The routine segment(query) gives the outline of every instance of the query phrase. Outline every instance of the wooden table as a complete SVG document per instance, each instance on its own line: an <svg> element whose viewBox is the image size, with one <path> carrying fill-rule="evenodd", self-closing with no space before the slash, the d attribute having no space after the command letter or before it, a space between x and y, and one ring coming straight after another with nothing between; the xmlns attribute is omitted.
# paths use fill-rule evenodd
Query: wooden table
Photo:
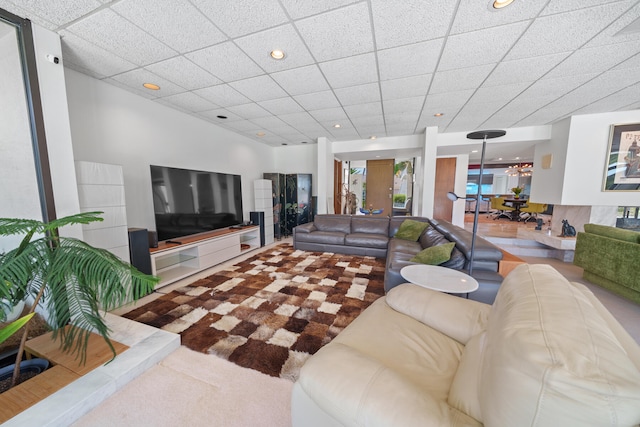
<svg viewBox="0 0 640 427"><path fill-rule="evenodd" d="M511 220L514 221L519 221L520 217L521 209L520 211L521 206L526 204L527 200L523 199L519 199L511 198L509 199L504 199L505 204L506 203L510 203L513 207L514 209Z"/></svg>

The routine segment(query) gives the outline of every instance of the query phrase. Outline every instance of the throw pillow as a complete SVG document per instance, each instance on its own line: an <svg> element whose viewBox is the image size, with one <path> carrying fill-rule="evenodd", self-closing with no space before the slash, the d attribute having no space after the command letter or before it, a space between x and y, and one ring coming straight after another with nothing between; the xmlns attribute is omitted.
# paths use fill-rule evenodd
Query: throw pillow
<svg viewBox="0 0 640 427"><path fill-rule="evenodd" d="M427 222L423 222L414 220L407 220L409 219L403 221L399 228L394 237L399 238L404 240L417 241L420 237L423 232L429 225Z"/></svg>
<svg viewBox="0 0 640 427"><path fill-rule="evenodd" d="M451 253L455 245L455 242L451 242L449 243L430 247L423 250L410 259L411 262L415 262L425 264L434 265L438 265L443 263L449 260L451 256Z"/></svg>

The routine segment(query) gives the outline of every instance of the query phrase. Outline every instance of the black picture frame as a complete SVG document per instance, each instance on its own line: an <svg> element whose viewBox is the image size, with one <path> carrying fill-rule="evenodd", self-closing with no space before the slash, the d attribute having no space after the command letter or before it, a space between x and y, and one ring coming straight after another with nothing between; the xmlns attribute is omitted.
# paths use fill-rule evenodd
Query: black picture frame
<svg viewBox="0 0 640 427"><path fill-rule="evenodd" d="M629 124L615 124L611 126L603 183L603 191L640 191L640 123L631 123Z"/></svg>

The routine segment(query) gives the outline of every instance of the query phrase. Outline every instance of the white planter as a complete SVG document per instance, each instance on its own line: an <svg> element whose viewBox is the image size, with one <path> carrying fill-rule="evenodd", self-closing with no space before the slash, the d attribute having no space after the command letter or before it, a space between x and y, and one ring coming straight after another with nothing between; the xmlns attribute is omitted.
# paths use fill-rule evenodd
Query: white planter
<svg viewBox="0 0 640 427"><path fill-rule="evenodd" d="M21 314L23 310L25 305L25 301L19 301L12 309L12 310L5 309L6 318L5 322L11 322L17 319Z"/></svg>

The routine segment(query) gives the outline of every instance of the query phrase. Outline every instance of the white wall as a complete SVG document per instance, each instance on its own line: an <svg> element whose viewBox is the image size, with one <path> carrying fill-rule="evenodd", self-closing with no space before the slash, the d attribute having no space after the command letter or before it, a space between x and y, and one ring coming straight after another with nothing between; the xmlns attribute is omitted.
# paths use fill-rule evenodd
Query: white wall
<svg viewBox="0 0 640 427"><path fill-rule="evenodd" d="M275 169L264 172L269 172L289 174L312 174L312 195L317 196L318 169L317 154L318 144L307 144L298 146L286 146L274 148Z"/></svg>
<svg viewBox="0 0 640 427"><path fill-rule="evenodd" d="M66 69L67 92L75 159L122 165L124 176L128 226L155 229L153 210L149 164L236 174L242 175L243 207L245 220L249 220L249 213L254 207L253 180L262 178L262 173L276 171L274 149L264 144L256 142L215 125L146 99L72 70Z"/></svg>
<svg viewBox="0 0 640 427"><path fill-rule="evenodd" d="M561 205L586 206L640 206L640 192L629 191L619 192L606 192L602 190L607 157L611 124L640 123L640 110L572 116L553 125L551 141L537 145L535 151L531 198L536 201ZM553 158L551 169L541 169L542 157L547 154L552 154Z"/></svg>
<svg viewBox="0 0 640 427"><path fill-rule="evenodd" d="M47 55L52 55L62 59L61 43L58 34L33 24L37 68L50 167L54 195L56 214L58 218L80 212L74 162L65 83L63 62L56 64L47 60ZM81 225L63 227L59 232L67 237L83 238Z"/></svg>

